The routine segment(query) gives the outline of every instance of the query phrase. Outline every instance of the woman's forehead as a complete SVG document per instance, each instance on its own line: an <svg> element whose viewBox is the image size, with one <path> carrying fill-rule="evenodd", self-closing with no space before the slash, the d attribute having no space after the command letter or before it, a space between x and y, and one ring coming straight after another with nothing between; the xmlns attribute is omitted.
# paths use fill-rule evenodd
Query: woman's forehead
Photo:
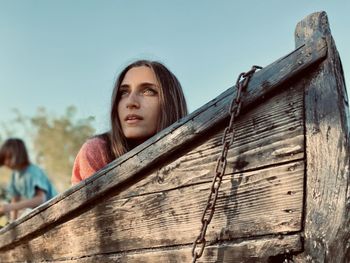
<svg viewBox="0 0 350 263"><path fill-rule="evenodd" d="M131 68L127 71L121 83L121 85L135 85L143 83L146 83L159 84L156 76L154 72L150 67L144 66L139 66Z"/></svg>

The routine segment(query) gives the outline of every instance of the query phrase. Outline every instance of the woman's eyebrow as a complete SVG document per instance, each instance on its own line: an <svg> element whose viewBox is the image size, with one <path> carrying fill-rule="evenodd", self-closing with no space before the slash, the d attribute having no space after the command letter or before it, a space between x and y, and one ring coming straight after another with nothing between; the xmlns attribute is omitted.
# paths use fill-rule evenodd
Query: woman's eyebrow
<svg viewBox="0 0 350 263"><path fill-rule="evenodd" d="M121 83L120 88L128 88L131 86L128 84L122 84Z"/></svg>
<svg viewBox="0 0 350 263"><path fill-rule="evenodd" d="M158 85L156 83L150 82L144 82L140 84L141 87L150 86L157 87L158 89Z"/></svg>
<svg viewBox="0 0 350 263"><path fill-rule="evenodd" d="M149 82L143 82L138 85L141 88L143 88L151 86L159 89L159 87L157 83ZM131 85L126 83L122 84L121 84L119 88L120 89L130 89Z"/></svg>

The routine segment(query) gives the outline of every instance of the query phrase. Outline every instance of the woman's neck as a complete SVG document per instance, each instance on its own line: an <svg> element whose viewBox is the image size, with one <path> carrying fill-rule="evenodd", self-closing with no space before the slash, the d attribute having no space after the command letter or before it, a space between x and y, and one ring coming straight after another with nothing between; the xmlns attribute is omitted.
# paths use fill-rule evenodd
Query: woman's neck
<svg viewBox="0 0 350 263"><path fill-rule="evenodd" d="M144 142L146 140L129 140L131 139L127 140L129 150L131 150Z"/></svg>

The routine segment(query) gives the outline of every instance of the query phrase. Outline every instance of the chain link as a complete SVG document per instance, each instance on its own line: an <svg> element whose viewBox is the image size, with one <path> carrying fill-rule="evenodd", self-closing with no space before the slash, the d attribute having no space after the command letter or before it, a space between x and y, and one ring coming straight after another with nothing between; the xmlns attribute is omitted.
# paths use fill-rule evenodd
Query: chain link
<svg viewBox="0 0 350 263"><path fill-rule="evenodd" d="M224 175L227 164L227 157L228 151L234 140L235 132L234 124L236 119L240 113L242 103L241 98L242 94L246 89L250 79L257 69L262 69L258 66L253 66L250 71L241 73L238 77L236 84L237 91L236 96L232 101L229 110L231 117L227 128L225 128L222 139L222 150L220 156L217 161L215 172L207 202L201 220L202 225L200 233L193 243L192 253L193 263L202 256L206 243L205 237L208 226L210 223L214 214L215 208L220 186ZM226 140L228 136L230 136L230 140ZM197 250L197 248L200 244L200 246Z"/></svg>
<svg viewBox="0 0 350 263"><path fill-rule="evenodd" d="M294 263L292 254L291 253L289 250L285 250L284 256L284 260L283 263Z"/></svg>

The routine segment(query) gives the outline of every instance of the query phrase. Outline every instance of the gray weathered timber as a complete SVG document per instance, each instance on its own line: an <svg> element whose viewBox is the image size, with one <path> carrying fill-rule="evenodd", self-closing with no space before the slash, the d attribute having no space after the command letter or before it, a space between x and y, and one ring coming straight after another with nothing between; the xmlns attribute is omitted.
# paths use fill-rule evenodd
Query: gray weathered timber
<svg viewBox="0 0 350 263"><path fill-rule="evenodd" d="M22 239L41 234L48 227L53 227L60 220L65 220L73 216L86 206L112 191L116 194L126 189L135 182L142 179L142 171L155 167L157 163L174 158L173 153L186 149L187 145L204 136L206 132L214 128L222 121L228 117L228 108L235 93L231 87L218 97L201 108L153 137L149 140L112 163L95 175L73 188L37 209L27 216L1 230L0 249L13 245ZM327 46L325 41L321 38L314 42L308 42L287 55L266 67L254 75L243 100L243 111L276 89L282 84L301 73L313 64L318 63L326 57Z"/></svg>
<svg viewBox="0 0 350 263"><path fill-rule="evenodd" d="M214 245L208 246L203 257L199 262L213 263L222 262L233 262L237 263L244 262L252 262L256 263L268 261L269 257L279 254L283 254L287 250L294 249L301 250L302 248L301 240L299 235L290 235L283 238L264 238L248 242L243 242L236 244L229 242L222 246ZM165 262L174 263L191 262L191 246L182 246L180 247L176 247L164 249L157 249L137 251L130 253L116 253L104 255L89 256L82 258L75 258L65 261L71 263L94 263L98 262L111 263L129 263L152 262ZM63 261L52 261L52 263L60 263Z"/></svg>
<svg viewBox="0 0 350 263"><path fill-rule="evenodd" d="M304 78L305 92L305 115L306 137L307 181L305 227L305 252L301 257L314 262L350 262L350 182L349 168L350 164L349 155L350 150L349 137L349 119L348 98L346 92L341 62L331 34L326 13L322 12L310 15L298 24L295 34L297 47L306 42L322 38L327 41L327 48L328 58L315 68Z"/></svg>
<svg viewBox="0 0 350 263"><path fill-rule="evenodd" d="M104 253L126 252L131 253L135 250L190 244L197 234L202 210L208 193L213 170L220 148L218 136L215 132L214 137L196 147L188 153L169 164L160 168L124 192L96 205L90 210L62 224L27 242L23 242L15 248L1 254L3 261L9 260L15 255L20 260L30 259L34 261L76 258L83 258ZM293 87L285 90L246 113L237 123L237 140L229 154L229 160L237 167L228 169L222 187L215 218L208 234L208 240L226 240L232 238L243 238L253 235L273 235L301 231L304 174L303 105L303 90ZM288 239L279 238L280 242L294 251L300 250L300 241L296 244ZM245 243L246 255L256 254L254 242L250 245L247 239ZM47 240L56 240L59 246L45 246ZM280 249L269 249L270 256L282 253ZM231 251L238 249L233 255L240 255L240 245L227 249ZM241 152L241 161L236 161L235 152ZM220 255L227 254L224 248L220 248ZM264 248L271 244L266 241ZM151 259L143 262L155 262Z"/></svg>
<svg viewBox="0 0 350 263"><path fill-rule="evenodd" d="M106 202L96 204L94 208L79 216L46 232L42 235L13 249L9 253L1 252L4 260L8 254L10 259L14 253L18 259L24 261L29 259L34 261L83 257L99 254L118 252L125 252L136 250L190 244L198 233L201 215L211 183L205 183L161 192L120 199L116 196L111 198ZM228 176L223 179L215 216L207 233L207 240L213 242L217 240L227 240L257 236L276 235L300 231L302 223L303 193L304 162L297 162L270 168ZM60 246L47 245L48 240L55 240ZM245 253L252 253L249 249ZM224 248L220 250L225 253Z"/></svg>

